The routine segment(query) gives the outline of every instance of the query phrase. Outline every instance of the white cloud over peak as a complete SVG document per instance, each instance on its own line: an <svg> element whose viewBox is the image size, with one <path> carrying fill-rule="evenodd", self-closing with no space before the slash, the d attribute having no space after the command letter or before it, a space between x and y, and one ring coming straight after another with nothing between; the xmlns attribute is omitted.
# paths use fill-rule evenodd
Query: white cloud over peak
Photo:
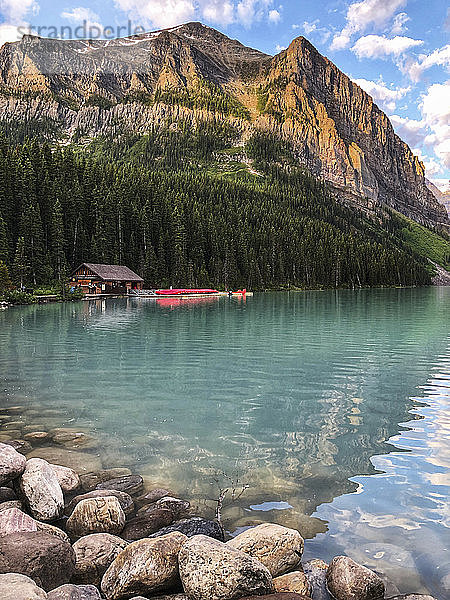
<svg viewBox="0 0 450 600"><path fill-rule="evenodd" d="M376 82L364 79L354 79L355 82L365 91L372 96L375 102L384 110L391 111L395 110L397 102L403 98L410 90L410 87L404 88L393 89L386 86L383 81Z"/></svg>
<svg viewBox="0 0 450 600"><path fill-rule="evenodd" d="M125 12L138 25L148 29L153 27L164 28L170 27L196 19L204 20L226 26L232 23L239 23L249 28L253 23L266 19L270 22L277 23L281 17L281 12L273 7L274 0L114 0L117 8Z"/></svg>
<svg viewBox="0 0 450 600"><path fill-rule="evenodd" d="M424 129L426 124L421 120L416 120L410 119L394 114L389 117L390 120L396 132L402 140L403 140L411 147L417 147L422 144L426 135Z"/></svg>
<svg viewBox="0 0 450 600"><path fill-rule="evenodd" d="M349 46L352 38L355 34L365 31L370 26L381 27L391 20L397 11L406 5L407 0L363 0L359 2L352 3L348 8L346 16L346 24L344 28L334 36L331 46L331 50L341 50Z"/></svg>
<svg viewBox="0 0 450 600"><path fill-rule="evenodd" d="M359 59L364 58L374 59L379 58L384 58L389 55L397 56L397 57L414 47L420 46L424 44L423 40L418 40L403 36L396 36L393 38L387 38L386 36L372 35L368 35L358 39L351 49Z"/></svg>

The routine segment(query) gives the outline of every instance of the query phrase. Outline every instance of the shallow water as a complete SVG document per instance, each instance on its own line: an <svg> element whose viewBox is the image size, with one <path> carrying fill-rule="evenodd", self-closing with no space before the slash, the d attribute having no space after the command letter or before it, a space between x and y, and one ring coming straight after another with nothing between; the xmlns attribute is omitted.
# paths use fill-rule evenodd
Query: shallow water
<svg viewBox="0 0 450 600"><path fill-rule="evenodd" d="M14 308L0 312L0 408L24 406L10 427L15 433L67 425L93 433L100 445L97 451L105 466L129 466L146 477L148 485L164 485L196 502L204 514L212 514L219 488L249 486L241 496L223 508L224 521L231 534L256 522L274 521L300 529L307 538L305 556L328 559L342 552L389 576L401 592L430 592L442 600L450 594L450 472L450 338L449 334L450 288L259 294L246 300L224 298L187 301L124 299Z"/></svg>

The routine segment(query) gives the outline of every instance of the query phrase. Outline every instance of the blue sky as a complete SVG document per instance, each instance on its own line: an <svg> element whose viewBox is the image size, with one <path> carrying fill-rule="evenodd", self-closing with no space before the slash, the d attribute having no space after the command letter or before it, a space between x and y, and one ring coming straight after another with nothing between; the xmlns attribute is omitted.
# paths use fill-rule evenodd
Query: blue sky
<svg viewBox="0 0 450 600"><path fill-rule="evenodd" d="M0 0L0 42L17 40L17 27L56 27L69 26L73 28L84 23L97 28L126 26L128 22L148 30L163 28L194 20L208 24L248 45L274 55L288 45L297 36L304 35L325 55L374 97L375 101L389 116L397 132L425 163L428 177L446 188L450 174L450 11L445 0L311 0L23 0ZM42 29L41 35L48 35L51 29Z"/></svg>

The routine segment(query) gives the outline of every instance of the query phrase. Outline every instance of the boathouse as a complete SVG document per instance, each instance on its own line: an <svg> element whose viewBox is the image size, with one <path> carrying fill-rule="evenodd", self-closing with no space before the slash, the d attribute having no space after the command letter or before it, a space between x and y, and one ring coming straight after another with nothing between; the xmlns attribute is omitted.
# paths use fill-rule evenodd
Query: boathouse
<svg viewBox="0 0 450 600"><path fill-rule="evenodd" d="M80 288L85 294L126 294L129 290L136 289L140 290L143 286L143 279L126 266L88 263L83 263L70 275L70 285Z"/></svg>

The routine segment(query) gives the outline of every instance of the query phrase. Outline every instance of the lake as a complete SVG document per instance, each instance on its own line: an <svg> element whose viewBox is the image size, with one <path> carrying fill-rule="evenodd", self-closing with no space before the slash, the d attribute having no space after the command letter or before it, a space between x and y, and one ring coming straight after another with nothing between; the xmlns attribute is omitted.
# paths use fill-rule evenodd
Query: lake
<svg viewBox="0 0 450 600"><path fill-rule="evenodd" d="M299 529L306 539L305 559L345 554L389 577L401 592L428 592L443 600L450 591L450 337L449 332L450 288L403 289L275 293L257 294L246 299L210 298L187 301L173 300L115 299L11 308L0 312L0 409L24 406L14 417L15 434L61 426L75 427L92 434L99 444L89 452L100 454L104 467L127 466L144 476L150 485L167 487L190 500L202 514L212 516L220 488L235 487L237 498L228 497L222 513L225 526L231 535L255 523L270 521Z"/></svg>

